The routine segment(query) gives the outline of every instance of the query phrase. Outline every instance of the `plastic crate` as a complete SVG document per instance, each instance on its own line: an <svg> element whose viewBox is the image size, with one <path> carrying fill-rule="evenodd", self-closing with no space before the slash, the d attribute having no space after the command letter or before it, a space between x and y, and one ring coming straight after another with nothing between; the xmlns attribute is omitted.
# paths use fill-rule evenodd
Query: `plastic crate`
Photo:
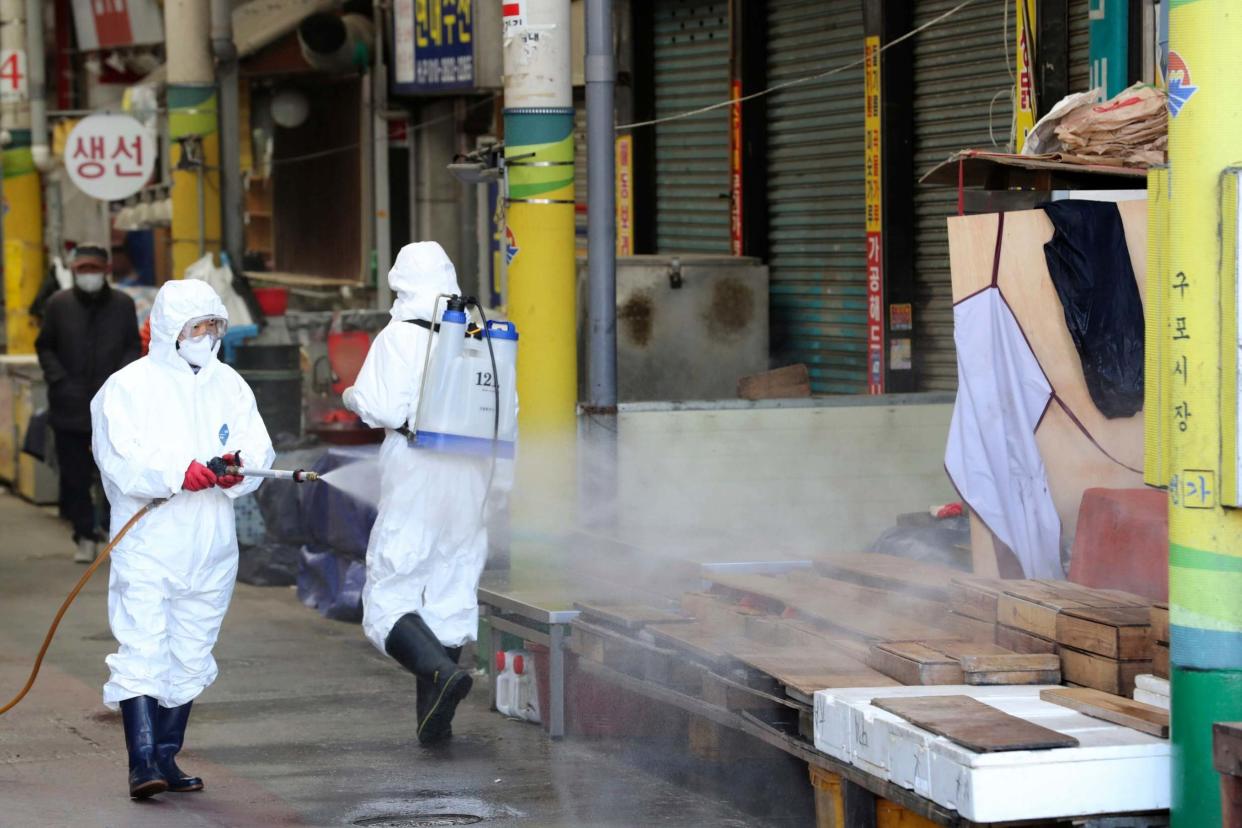
<svg viewBox="0 0 1242 828"><path fill-rule="evenodd" d="M840 777L813 765L809 765L808 769L813 790L816 816L816 828L845 828L843 796Z"/></svg>

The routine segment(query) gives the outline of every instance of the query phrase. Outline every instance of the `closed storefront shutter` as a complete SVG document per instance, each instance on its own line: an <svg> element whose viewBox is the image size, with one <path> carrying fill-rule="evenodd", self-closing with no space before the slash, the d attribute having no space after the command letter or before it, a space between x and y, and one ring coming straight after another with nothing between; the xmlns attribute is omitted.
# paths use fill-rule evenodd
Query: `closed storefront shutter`
<svg viewBox="0 0 1242 828"><path fill-rule="evenodd" d="M731 253L729 186L729 109L724 107L705 114L656 125L656 246L659 253ZM655 110L658 119L726 100L730 95L729 3L725 0L656 0L654 12Z"/></svg>
<svg viewBox="0 0 1242 828"><path fill-rule="evenodd" d="M1088 91L1090 82L1089 35L1089 14L1090 0L1071 0L1069 7L1070 63L1069 92L1076 93Z"/></svg>
<svg viewBox="0 0 1242 828"><path fill-rule="evenodd" d="M829 77L775 92L768 99L767 184L771 315L774 355L784 363L805 362L810 370L813 390L818 393L864 393L867 388L866 361L867 294L865 272L864 99L863 68L859 66ZM864 44L861 3L851 0L768 0L768 84L773 85L821 72L862 57Z"/></svg>
<svg viewBox="0 0 1242 828"><path fill-rule="evenodd" d="M915 168L916 179L961 148L1005 149L1010 136L1012 112L1011 77L1013 15L1012 0L998 0L967 6L949 19L917 35L914 48ZM954 188L916 185L914 356L922 390L952 390L956 388L956 359L953 338L953 315L946 219L956 213L957 200ZM915 6L915 27L921 26L956 6L959 0L919 0ZM1009 34L1004 30L1008 8Z"/></svg>

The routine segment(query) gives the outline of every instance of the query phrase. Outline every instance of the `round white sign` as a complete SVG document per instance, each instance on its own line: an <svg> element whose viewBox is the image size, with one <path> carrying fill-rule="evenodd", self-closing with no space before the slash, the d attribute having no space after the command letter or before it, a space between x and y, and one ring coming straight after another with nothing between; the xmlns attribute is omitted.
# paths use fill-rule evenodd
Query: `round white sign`
<svg viewBox="0 0 1242 828"><path fill-rule="evenodd" d="M93 114L79 121L70 133L64 151L64 164L73 183L86 194L99 200L112 201L126 198L140 191L150 179L154 170L157 150L156 135L137 120L127 115L115 114Z"/></svg>

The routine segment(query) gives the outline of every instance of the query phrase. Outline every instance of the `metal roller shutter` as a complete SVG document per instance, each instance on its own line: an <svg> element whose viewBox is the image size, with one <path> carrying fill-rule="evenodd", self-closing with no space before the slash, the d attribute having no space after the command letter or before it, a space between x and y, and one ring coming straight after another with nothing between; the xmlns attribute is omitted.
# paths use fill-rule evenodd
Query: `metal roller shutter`
<svg viewBox="0 0 1242 828"><path fill-rule="evenodd" d="M1070 66L1069 89L1072 94L1088 91L1090 87L1089 32L1089 14L1090 0L1071 0L1069 7L1070 57Z"/></svg>
<svg viewBox="0 0 1242 828"><path fill-rule="evenodd" d="M725 107L706 114L656 125L656 246L660 253L731 253L729 186L729 109ZM729 99L730 93L729 3L725 0L658 0L654 11L655 107L656 117L665 117Z"/></svg>
<svg viewBox="0 0 1242 828"><path fill-rule="evenodd" d="M1013 14L1009 14L1010 33L1005 32L1006 9L1014 5L1008 0L969 5L949 19L916 36L914 49L915 169L916 179L962 148L1005 148L1009 139L1012 118L1011 77L1005 38L1012 40ZM956 213L956 192L951 188L916 185L914 352L923 390L952 390L956 388L956 364L946 218ZM955 6L959 0L919 0L915 8L915 26L921 26Z"/></svg>
<svg viewBox="0 0 1242 828"><path fill-rule="evenodd" d="M867 302L865 271L864 90L862 66L823 79L777 92L768 97L768 174L770 297L774 352L782 361L807 363L816 393L865 393ZM864 38L861 5L857 0L770 0L768 7L768 83L775 84L818 73L863 56Z"/></svg>

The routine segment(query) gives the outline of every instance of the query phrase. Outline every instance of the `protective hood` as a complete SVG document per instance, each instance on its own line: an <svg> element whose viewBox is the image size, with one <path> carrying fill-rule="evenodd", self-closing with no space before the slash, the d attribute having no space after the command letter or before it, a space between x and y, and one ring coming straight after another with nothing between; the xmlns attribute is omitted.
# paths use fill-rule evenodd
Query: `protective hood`
<svg viewBox="0 0 1242 828"><path fill-rule="evenodd" d="M389 285L397 296L391 311L392 318L399 320L423 319L430 320L434 311L437 297L443 294L461 294L453 264L441 246L435 242L418 242L406 245L401 249L388 276Z"/></svg>
<svg viewBox="0 0 1242 828"><path fill-rule="evenodd" d="M218 294L206 282L192 279L168 281L160 289L153 304L150 316L151 326L150 354L153 358L174 365L189 366L176 353L175 343L186 323L193 319L208 316L215 316L228 320L228 313Z"/></svg>

